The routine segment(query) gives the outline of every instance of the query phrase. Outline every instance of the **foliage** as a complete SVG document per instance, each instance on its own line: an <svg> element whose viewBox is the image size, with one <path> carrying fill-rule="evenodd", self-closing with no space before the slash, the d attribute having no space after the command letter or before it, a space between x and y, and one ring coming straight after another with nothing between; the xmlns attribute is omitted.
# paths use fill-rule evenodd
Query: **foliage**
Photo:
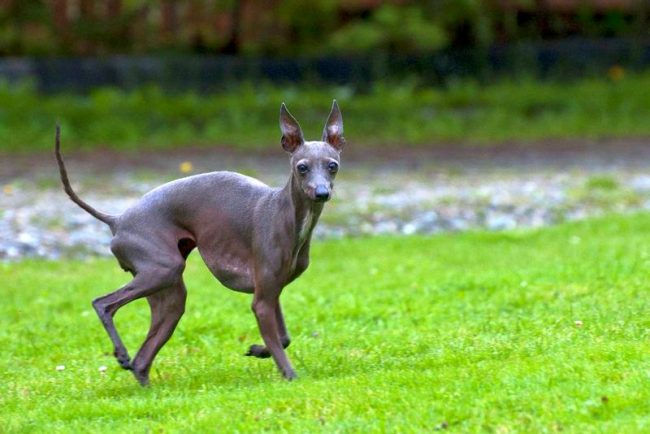
<svg viewBox="0 0 650 434"><path fill-rule="evenodd" d="M249 307L250 297L221 289L194 253L185 272L189 295L187 311L176 333L154 364L151 389L143 389L113 361L108 340L88 301L124 283L125 277L113 261L0 263L0 344L4 354L1 371L0 420L4 432L203 432L208 431L245 432L276 431L299 432L423 432L447 428L459 432L645 432L649 429L647 371L650 362L647 288L650 275L650 215L610 217L535 231L343 240L315 243L310 270L283 293L283 306L293 342L288 351L301 377L291 384L281 380L271 361L242 357L247 345L260 339ZM138 301L119 312L115 320L132 352L144 336L148 323L146 302Z"/></svg>
<svg viewBox="0 0 650 434"><path fill-rule="evenodd" d="M334 33L331 38L331 44L336 52L363 52L380 49L395 52L414 52L431 51L443 47L447 41L447 36L440 26L423 15L423 9L415 6L400 7L388 4L380 7L373 12L368 20L354 22Z"/></svg>
<svg viewBox="0 0 650 434"><path fill-rule="evenodd" d="M0 55L103 55L109 53L139 53L182 52L294 56L334 54L385 49L395 52L429 52L440 48L481 46L495 42L514 42L580 35L589 37L648 36L650 12L646 2L623 2L623 8L591 0L576 2L568 7L529 0L498 2L483 0L392 0L377 2L338 0L312 0L306 5L304 1L288 0L269 2L242 0L213 1L205 0L62 0L58 1L32 0L6 0L0 7Z"/></svg>
<svg viewBox="0 0 650 434"><path fill-rule="evenodd" d="M279 105L283 100L302 123L307 137L318 138L332 98L339 100L345 119L346 135L352 146L422 145L433 146L440 143L459 142L471 146L508 141L527 141L566 138L591 138L650 135L650 130L650 74L627 75L615 79L607 76L570 83L540 82L529 80L505 81L485 86L469 81L452 81L444 88L419 87L415 82L377 83L365 93L351 87L242 85L214 94L185 93L168 95L155 86L126 91L106 88L97 89L86 95L41 95L29 86L0 84L0 151L18 151L51 150L56 121L61 123L64 148L91 148L102 146L120 149L137 149L219 145L242 149L267 149L278 144L277 120Z"/></svg>

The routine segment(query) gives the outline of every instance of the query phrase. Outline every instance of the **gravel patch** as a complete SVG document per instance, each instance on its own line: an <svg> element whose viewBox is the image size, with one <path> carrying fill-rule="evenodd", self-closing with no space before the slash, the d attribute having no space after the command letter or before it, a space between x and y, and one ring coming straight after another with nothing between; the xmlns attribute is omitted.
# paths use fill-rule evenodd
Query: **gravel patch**
<svg viewBox="0 0 650 434"><path fill-rule="evenodd" d="M650 165L646 170L636 157L626 160L617 155L616 164L610 164L608 158L591 159L589 164L558 164L551 162L534 166L501 160L495 165L478 165L471 162L420 161L416 164L400 161L353 161L345 165L338 179L334 198L327 206L314 234L318 238L388 234L414 235L480 229L495 231L540 227L612 212L627 212L650 209ZM0 178L0 261L13 261L29 258L78 258L109 255L110 230L67 199L60 186L51 162ZM118 214L136 201L145 192L164 182L182 176L174 159L163 166L130 167L122 172L104 164L98 169L93 163L74 161L69 166L74 186L82 198L102 211ZM272 185L281 186L286 180L286 161L273 159L270 163L248 159L244 162L230 158L225 163L213 164L219 158L201 159L195 156L196 172L224 166L255 176Z"/></svg>

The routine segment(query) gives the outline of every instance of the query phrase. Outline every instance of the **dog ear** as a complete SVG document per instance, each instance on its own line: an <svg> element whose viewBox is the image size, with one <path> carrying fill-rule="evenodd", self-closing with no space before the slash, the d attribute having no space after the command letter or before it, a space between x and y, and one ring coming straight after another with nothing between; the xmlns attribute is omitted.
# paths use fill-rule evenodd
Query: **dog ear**
<svg viewBox="0 0 650 434"><path fill-rule="evenodd" d="M343 136L343 125L342 116L336 100L334 100L330 113L323 132L322 141L326 142L336 149L340 151L345 144L345 140Z"/></svg>
<svg viewBox="0 0 650 434"><path fill-rule="evenodd" d="M282 103L280 111L280 126L282 134L281 143L284 150L292 154L296 149L304 144L304 140L302 131L300 125L287 109L284 103Z"/></svg>

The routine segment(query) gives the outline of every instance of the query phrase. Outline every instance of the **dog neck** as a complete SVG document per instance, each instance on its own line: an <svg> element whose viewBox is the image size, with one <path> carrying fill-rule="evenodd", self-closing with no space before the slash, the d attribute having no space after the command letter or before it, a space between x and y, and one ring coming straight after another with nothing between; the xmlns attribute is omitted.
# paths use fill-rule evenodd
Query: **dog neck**
<svg viewBox="0 0 650 434"><path fill-rule="evenodd" d="M293 221L294 233L296 247L299 248L309 239L322 211L324 204L323 202L316 202L307 197L300 187L298 180L292 175L283 191L284 196L288 199L288 211Z"/></svg>

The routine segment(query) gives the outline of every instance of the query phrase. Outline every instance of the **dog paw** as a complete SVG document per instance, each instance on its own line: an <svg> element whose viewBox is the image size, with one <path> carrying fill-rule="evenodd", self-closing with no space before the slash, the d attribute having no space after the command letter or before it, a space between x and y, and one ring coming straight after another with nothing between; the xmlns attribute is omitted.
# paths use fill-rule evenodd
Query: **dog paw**
<svg viewBox="0 0 650 434"><path fill-rule="evenodd" d="M282 374L285 379L289 381L293 381L293 380L297 379L297 375L293 369L291 369L287 371L283 371Z"/></svg>
<svg viewBox="0 0 650 434"><path fill-rule="evenodd" d="M251 345L247 353L245 353L245 356L250 356L260 358L268 358L272 355L270 353L265 346L259 345Z"/></svg>
<svg viewBox="0 0 650 434"><path fill-rule="evenodd" d="M140 385L144 387L148 387L150 384L148 372L142 371L141 370L133 369L132 371L134 376Z"/></svg>
<svg viewBox="0 0 650 434"><path fill-rule="evenodd" d="M114 354L119 364L123 369L128 370L132 370L130 357L127 353L117 352L114 353Z"/></svg>

